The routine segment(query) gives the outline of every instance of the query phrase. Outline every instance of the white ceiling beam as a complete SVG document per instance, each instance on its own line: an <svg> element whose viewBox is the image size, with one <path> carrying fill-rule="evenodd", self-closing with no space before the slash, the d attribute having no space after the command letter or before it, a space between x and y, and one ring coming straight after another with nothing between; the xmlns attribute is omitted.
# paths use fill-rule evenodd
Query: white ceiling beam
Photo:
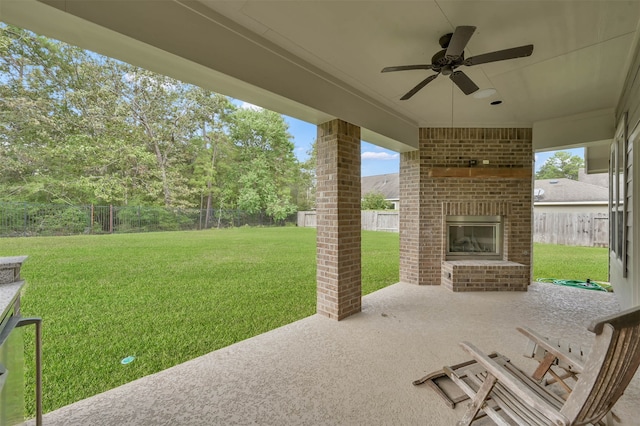
<svg viewBox="0 0 640 426"><path fill-rule="evenodd" d="M533 124L533 146L535 151L550 151L570 148L587 146L591 144L599 145L613 138L615 130L614 121L614 108L609 108L581 114L541 121L537 122Z"/></svg>

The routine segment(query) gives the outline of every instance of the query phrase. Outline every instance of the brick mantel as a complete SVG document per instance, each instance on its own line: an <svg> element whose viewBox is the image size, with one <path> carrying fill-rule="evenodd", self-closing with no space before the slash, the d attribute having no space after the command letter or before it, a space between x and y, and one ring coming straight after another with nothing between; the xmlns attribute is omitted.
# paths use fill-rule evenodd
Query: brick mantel
<svg viewBox="0 0 640 426"><path fill-rule="evenodd" d="M427 171L428 177L437 177L482 178L496 178L519 179L531 179L532 173L532 168L500 168L478 167L457 167L453 168L445 167L435 167L437 168L432 168Z"/></svg>

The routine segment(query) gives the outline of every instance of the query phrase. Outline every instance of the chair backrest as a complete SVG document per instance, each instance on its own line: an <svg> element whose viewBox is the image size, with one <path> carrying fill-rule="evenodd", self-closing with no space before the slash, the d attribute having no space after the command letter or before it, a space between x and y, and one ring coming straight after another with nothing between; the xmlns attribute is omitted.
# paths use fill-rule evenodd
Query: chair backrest
<svg viewBox="0 0 640 426"><path fill-rule="evenodd" d="M640 364L640 307L635 307L610 316L598 319L588 329L596 334L594 344L585 363L583 372L579 375L579 379L561 411L574 424L595 423L605 416L621 396L634 375Z"/></svg>

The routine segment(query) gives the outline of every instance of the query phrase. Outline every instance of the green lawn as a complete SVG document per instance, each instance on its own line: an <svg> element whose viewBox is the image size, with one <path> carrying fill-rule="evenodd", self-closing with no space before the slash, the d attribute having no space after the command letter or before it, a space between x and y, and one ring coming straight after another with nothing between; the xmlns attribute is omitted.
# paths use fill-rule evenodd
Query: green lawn
<svg viewBox="0 0 640 426"><path fill-rule="evenodd" d="M313 314L315 310L315 229L285 227L281 228L240 228L225 230L89 236L17 238L0 240L0 256L29 255L21 276L28 281L22 300L22 315L43 317L43 360L44 411L49 411ZM536 244L534 248L534 278L587 279L607 281L607 249ZM369 293L399 281L399 234L365 231L362 238L363 254L363 294ZM33 330L28 326L26 390L28 415L33 416ZM121 366L120 360L131 355L137 357L133 363Z"/></svg>
<svg viewBox="0 0 640 426"><path fill-rule="evenodd" d="M608 248L582 247L576 247L557 245L534 243L534 280L541 278L553 278L565 280L577 280L584 281L588 278L595 281L608 282Z"/></svg>
<svg viewBox="0 0 640 426"><path fill-rule="evenodd" d="M23 294L22 311L24 316L41 316L43 320L43 370L44 408L46 412L98 393L313 314L315 310L315 229L285 227L281 228L240 228L225 230L89 236L16 238L0 240L0 256L29 255L21 275L29 283ZM363 293L368 293L399 281L398 233L363 232ZM28 415L33 416L33 333L30 329L26 337L27 366L26 383ZM120 359L132 355L136 357L133 363L121 366Z"/></svg>

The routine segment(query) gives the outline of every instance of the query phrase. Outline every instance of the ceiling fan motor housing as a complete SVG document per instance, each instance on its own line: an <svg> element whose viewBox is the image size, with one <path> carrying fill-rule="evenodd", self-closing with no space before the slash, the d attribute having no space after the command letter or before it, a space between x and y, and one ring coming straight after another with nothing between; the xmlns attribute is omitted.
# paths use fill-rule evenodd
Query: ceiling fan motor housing
<svg viewBox="0 0 640 426"><path fill-rule="evenodd" d="M450 42L453 35L453 33L449 33L440 37L439 42L441 48L446 50L448 47Z"/></svg>
<svg viewBox="0 0 640 426"><path fill-rule="evenodd" d="M456 68L462 65L464 61L464 51L457 59L451 59L446 57L446 49L445 49L438 52L432 57L431 61L433 66L432 69L436 72L440 72L444 75L449 75Z"/></svg>

